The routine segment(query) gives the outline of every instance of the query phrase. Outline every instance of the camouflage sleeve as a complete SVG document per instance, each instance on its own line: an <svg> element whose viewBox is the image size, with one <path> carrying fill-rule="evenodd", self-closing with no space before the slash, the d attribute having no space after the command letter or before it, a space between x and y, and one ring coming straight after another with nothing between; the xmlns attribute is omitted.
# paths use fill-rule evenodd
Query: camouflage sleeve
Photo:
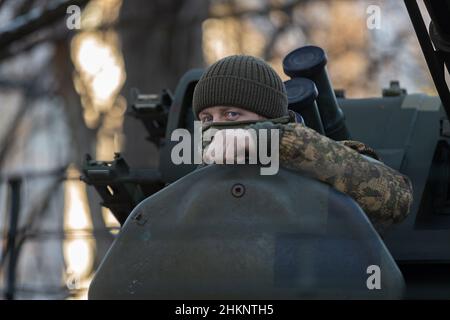
<svg viewBox="0 0 450 320"><path fill-rule="evenodd" d="M359 153L370 157L376 160L381 161L380 157L378 155L374 150L363 143L358 141L350 140L343 140L338 142L345 145L346 146L355 150Z"/></svg>
<svg viewBox="0 0 450 320"><path fill-rule="evenodd" d="M280 164L287 168L301 172L306 175L319 180L352 197L362 208L377 229L381 229L391 224L403 220L408 214L413 200L412 191L412 185L410 179L379 161L370 161L363 154L379 159L374 151L360 142L350 140L338 142L328 138L303 125L293 123L284 125L280 145Z"/></svg>

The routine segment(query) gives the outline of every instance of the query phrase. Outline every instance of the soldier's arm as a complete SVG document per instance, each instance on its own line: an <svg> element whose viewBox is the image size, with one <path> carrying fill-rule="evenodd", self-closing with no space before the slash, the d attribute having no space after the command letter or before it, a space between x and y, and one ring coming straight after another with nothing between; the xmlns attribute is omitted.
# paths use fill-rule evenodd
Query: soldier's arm
<svg viewBox="0 0 450 320"><path fill-rule="evenodd" d="M367 156L377 158L375 152L371 149L358 142L350 141L337 142L301 124L292 123L282 126L280 145L280 165L301 172L306 175L319 180L352 197L361 207L375 226L381 228L404 219L409 212L413 199L411 182L408 177L376 160L371 161Z"/></svg>

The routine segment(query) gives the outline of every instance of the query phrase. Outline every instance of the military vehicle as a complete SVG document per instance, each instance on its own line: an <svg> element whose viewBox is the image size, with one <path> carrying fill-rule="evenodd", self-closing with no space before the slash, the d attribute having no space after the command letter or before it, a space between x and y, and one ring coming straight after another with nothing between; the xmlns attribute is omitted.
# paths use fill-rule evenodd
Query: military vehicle
<svg viewBox="0 0 450 320"><path fill-rule="evenodd" d="M351 198L322 183L284 169L274 176L261 176L255 165L226 166L210 165L196 170L197 165L174 165L170 159L170 152L175 142L170 141L171 132L180 127L192 132L194 119L191 108L193 90L202 73L200 69L190 70L181 79L174 93L164 89L160 95L145 95L135 91L130 113L142 121L149 134L149 140L160 149L160 168L144 170L130 168L119 153L112 162L100 162L87 158L82 179L97 189L104 202L121 223L121 230L97 271L89 290L89 299L320 299L324 298L355 299L450 298L450 92L445 80L450 61L450 1L424 1L432 21L428 32L416 0L406 0L405 3L439 96L435 97L424 94L409 94L395 81L376 98L348 99L343 92L334 90L327 74L325 53L320 47L308 46L294 50L283 61L284 70L292 79L286 82L290 108L301 114L309 126L335 140L350 139L361 141L374 148L386 164L411 178L414 191L414 203L409 217L401 223L390 228L381 236L375 230L358 204ZM379 271L379 284L369 279Z"/></svg>

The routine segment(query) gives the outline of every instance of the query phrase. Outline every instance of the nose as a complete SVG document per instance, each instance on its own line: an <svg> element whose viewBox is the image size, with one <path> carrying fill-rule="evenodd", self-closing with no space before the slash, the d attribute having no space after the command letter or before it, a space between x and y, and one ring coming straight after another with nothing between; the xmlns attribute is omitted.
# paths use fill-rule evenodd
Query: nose
<svg viewBox="0 0 450 320"><path fill-rule="evenodd" d="M213 115L213 122L217 122L226 121L224 120L223 120L220 114L216 114L218 115Z"/></svg>

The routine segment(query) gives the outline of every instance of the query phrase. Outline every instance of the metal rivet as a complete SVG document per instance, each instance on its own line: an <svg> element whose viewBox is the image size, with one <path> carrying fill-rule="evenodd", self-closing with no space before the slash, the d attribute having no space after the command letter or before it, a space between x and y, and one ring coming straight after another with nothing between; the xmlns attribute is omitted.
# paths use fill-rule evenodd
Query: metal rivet
<svg viewBox="0 0 450 320"><path fill-rule="evenodd" d="M148 219L144 216L142 212L138 212L133 218L134 221L139 225L144 225L146 223Z"/></svg>
<svg viewBox="0 0 450 320"><path fill-rule="evenodd" d="M231 193L234 197L238 198L242 197L245 193L245 188L243 184L237 183L232 186Z"/></svg>

